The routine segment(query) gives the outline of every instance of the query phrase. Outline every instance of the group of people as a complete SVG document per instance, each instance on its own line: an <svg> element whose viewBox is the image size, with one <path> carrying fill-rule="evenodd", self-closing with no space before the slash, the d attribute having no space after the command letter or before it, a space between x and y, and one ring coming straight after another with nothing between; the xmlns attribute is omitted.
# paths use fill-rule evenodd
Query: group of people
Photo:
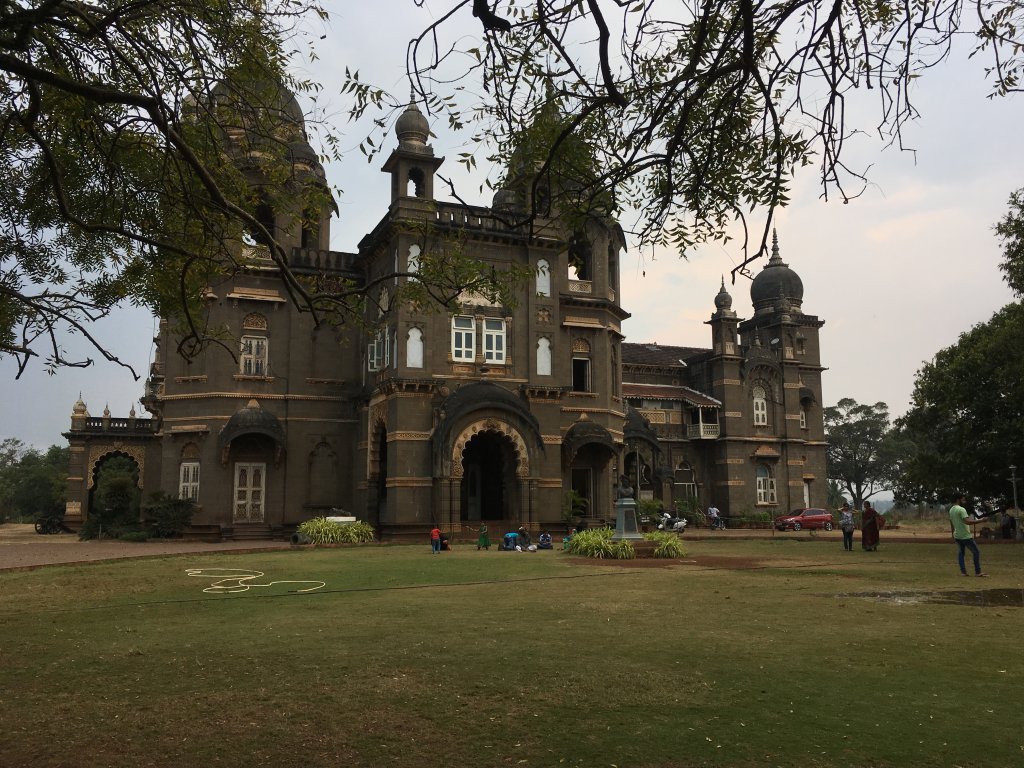
<svg viewBox="0 0 1024 768"><path fill-rule="evenodd" d="M551 534L546 531L541 532L535 545L526 527L521 527L515 532L511 532L504 535L500 544L500 549L520 551L536 551L540 549L553 549L553 540ZM436 554L451 549L447 535L436 526L430 532L432 553ZM476 545L478 551L482 549L490 551L491 543L487 523L481 522L477 530L478 534Z"/></svg>
<svg viewBox="0 0 1024 768"><path fill-rule="evenodd" d="M864 502L861 521L861 540L862 548L866 551L876 551L880 540L880 530L885 526L885 518L873 508L870 502ZM844 550L853 551L853 535L856 528L854 517L854 511L848 503L844 503L839 511L840 517L839 526L843 534L843 540Z"/></svg>
<svg viewBox="0 0 1024 768"><path fill-rule="evenodd" d="M985 521L986 516L973 516L968 513L963 505L966 497L958 493L948 511L953 539L957 545L957 562L961 576L968 576L966 553L971 553L974 576L986 577L981 567L980 553L971 528ZM862 546L866 551L877 551L879 539L879 532L885 523L884 517L875 510L869 502L865 502L861 520ZM853 510L847 502L839 509L840 519L839 525L843 533L844 550L853 550L853 534L856 527ZM1016 527L1016 520L1006 509L1000 513L1000 527L1005 538L1012 538L1012 534ZM1011 531L1011 535L1007 536L1007 531Z"/></svg>

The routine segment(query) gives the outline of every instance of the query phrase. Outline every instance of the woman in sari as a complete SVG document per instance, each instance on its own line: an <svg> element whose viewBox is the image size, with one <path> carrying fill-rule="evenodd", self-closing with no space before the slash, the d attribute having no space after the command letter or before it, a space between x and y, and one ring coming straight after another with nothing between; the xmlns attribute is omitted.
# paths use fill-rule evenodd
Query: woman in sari
<svg viewBox="0 0 1024 768"><path fill-rule="evenodd" d="M870 503L865 501L862 516L862 546L865 551L876 551L879 541L879 533L882 522L880 516Z"/></svg>
<svg viewBox="0 0 1024 768"><path fill-rule="evenodd" d="M485 522L481 522L478 531L479 534L477 542L477 550L484 549L489 551L491 543L488 534L488 528Z"/></svg>

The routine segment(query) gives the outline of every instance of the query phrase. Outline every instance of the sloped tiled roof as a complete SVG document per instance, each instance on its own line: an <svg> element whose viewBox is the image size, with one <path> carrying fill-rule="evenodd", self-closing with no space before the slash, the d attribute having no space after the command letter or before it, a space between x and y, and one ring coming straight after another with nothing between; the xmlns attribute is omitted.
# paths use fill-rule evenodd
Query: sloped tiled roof
<svg viewBox="0 0 1024 768"><path fill-rule="evenodd" d="M622 382L622 394L626 399L637 398L656 400L681 400L693 406L711 407L718 408L723 404L718 400L685 386L656 384L641 384Z"/></svg>
<svg viewBox="0 0 1024 768"><path fill-rule="evenodd" d="M653 343L622 343L621 348L623 364L663 366L679 366L679 361L708 353L710 349L664 345Z"/></svg>

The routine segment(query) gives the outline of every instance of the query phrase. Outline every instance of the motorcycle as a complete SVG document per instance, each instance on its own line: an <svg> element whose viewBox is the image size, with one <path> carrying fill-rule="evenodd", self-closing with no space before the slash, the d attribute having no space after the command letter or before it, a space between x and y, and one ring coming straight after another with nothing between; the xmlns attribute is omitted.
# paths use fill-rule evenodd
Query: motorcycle
<svg viewBox="0 0 1024 768"><path fill-rule="evenodd" d="M658 530L673 532L682 534L688 524L687 518L679 517L673 517L669 514L664 512L661 515L660 520L657 526Z"/></svg>

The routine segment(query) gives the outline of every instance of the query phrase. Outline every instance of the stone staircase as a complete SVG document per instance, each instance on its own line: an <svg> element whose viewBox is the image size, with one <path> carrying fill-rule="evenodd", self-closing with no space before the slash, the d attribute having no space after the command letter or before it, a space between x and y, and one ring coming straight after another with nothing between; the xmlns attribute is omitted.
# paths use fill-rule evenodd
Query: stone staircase
<svg viewBox="0 0 1024 768"><path fill-rule="evenodd" d="M248 523L250 524L236 524L231 528L222 528L222 535L225 540L244 541L261 541L272 540L278 538L278 534L268 524Z"/></svg>

